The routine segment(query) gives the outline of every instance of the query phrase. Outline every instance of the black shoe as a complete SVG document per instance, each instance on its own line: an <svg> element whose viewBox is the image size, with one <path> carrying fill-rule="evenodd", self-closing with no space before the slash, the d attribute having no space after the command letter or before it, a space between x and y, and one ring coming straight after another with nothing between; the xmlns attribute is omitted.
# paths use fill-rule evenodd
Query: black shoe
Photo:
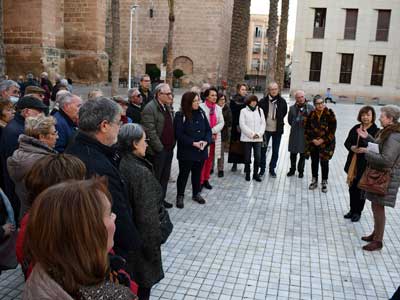
<svg viewBox="0 0 400 300"><path fill-rule="evenodd" d="M246 173L245 179L246 181L250 181L250 173Z"/></svg>
<svg viewBox="0 0 400 300"><path fill-rule="evenodd" d="M207 189L211 190L212 188L212 187L208 181L204 181L203 186L204 187Z"/></svg>
<svg viewBox="0 0 400 300"><path fill-rule="evenodd" d="M181 209L184 208L184 204L183 199L184 201L184 196L180 195L178 195L176 199L176 207Z"/></svg>
<svg viewBox="0 0 400 300"><path fill-rule="evenodd" d="M224 177L224 171L218 171L218 177Z"/></svg>
<svg viewBox="0 0 400 300"><path fill-rule="evenodd" d="M258 174L254 174L256 175L253 175L253 179L258 182L261 182L262 180Z"/></svg>
<svg viewBox="0 0 400 300"><path fill-rule="evenodd" d="M288 177L290 177L294 175L295 175L295 170L294 169L290 169L288 173L287 174Z"/></svg>
<svg viewBox="0 0 400 300"><path fill-rule="evenodd" d="M258 175L261 177L262 176L265 174L265 170L261 169Z"/></svg>
<svg viewBox="0 0 400 300"><path fill-rule="evenodd" d="M214 169L211 169L210 174L213 174L214 173Z"/></svg>
<svg viewBox="0 0 400 300"><path fill-rule="evenodd" d="M301 172L300 174L299 172L298 178L303 178L304 176L305 175Z"/></svg>
<svg viewBox="0 0 400 300"><path fill-rule="evenodd" d="M351 218L351 221L354 222L358 222L360 220L361 216L360 214L356 213L355 212Z"/></svg>
<svg viewBox="0 0 400 300"><path fill-rule="evenodd" d="M194 201L200 204L205 204L206 202L204 198L199 194L195 196L191 199Z"/></svg>
<svg viewBox="0 0 400 300"><path fill-rule="evenodd" d="M167 202L164 200L163 199L163 204L165 208L172 208L173 206L171 203Z"/></svg>
<svg viewBox="0 0 400 300"><path fill-rule="evenodd" d="M237 164L234 163L232 166L231 170L232 172L236 172L237 170Z"/></svg>
<svg viewBox="0 0 400 300"><path fill-rule="evenodd" d="M350 210L348 213L344 215L344 218L347 219L351 219L353 215L353 214Z"/></svg>
<svg viewBox="0 0 400 300"><path fill-rule="evenodd" d="M278 177L277 176L274 170L271 170L269 171L270 177L274 178Z"/></svg>

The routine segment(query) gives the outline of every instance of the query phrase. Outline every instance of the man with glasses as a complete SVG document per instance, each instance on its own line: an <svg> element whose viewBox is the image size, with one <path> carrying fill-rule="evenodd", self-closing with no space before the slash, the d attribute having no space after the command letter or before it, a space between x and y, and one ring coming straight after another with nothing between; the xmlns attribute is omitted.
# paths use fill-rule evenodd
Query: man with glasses
<svg viewBox="0 0 400 300"><path fill-rule="evenodd" d="M313 100L315 109L308 116L305 123L305 137L306 141L305 154L306 157L311 157L312 181L308 188L312 191L318 187L318 177L319 163L321 166L322 176L321 191L325 193L327 192L327 188L329 169L329 161L333 156L335 148L335 135L337 123L334 112L325 105L324 101L320 95L316 95Z"/></svg>
<svg viewBox="0 0 400 300"><path fill-rule="evenodd" d="M144 107L142 114L142 124L146 132L146 135L149 139L147 151L148 158L153 164L155 175L163 189L163 203L166 208L171 208L173 205L165 201L167 186L169 180L173 155L173 149L175 145L175 139L173 123L173 111L172 113L173 95L169 85L165 83L160 83L155 89L155 98Z"/></svg>
<svg viewBox="0 0 400 300"><path fill-rule="evenodd" d="M272 178L276 178L275 168L277 164L281 139L284 127L284 119L288 110L286 101L279 93L279 85L275 82L271 82L268 86L268 92L267 96L260 100L259 105L263 110L264 112L266 123L266 130L264 136L264 140L261 149L260 172L260 176L264 175L266 167L266 154L269 142L272 137L272 151L271 160L269 166L269 173Z"/></svg>
<svg viewBox="0 0 400 300"><path fill-rule="evenodd" d="M142 96L138 88L133 88L129 90L128 91L128 108L126 114L130 119L132 119L133 123L137 123L140 124L141 122L141 114L143 106L142 107L143 100Z"/></svg>
<svg viewBox="0 0 400 300"><path fill-rule="evenodd" d="M139 92L142 96L143 100L143 106L146 106L149 102L153 100L154 96L152 92L151 91L151 80L149 75L147 74L145 74L141 77L140 82Z"/></svg>

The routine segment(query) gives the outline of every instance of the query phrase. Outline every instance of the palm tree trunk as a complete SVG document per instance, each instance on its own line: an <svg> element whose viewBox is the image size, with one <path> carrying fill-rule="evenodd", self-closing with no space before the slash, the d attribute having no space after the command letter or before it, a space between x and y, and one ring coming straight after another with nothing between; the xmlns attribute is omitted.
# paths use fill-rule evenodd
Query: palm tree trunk
<svg viewBox="0 0 400 300"><path fill-rule="evenodd" d="M228 86L231 88L228 91L238 83L243 82L246 72L247 51L248 31L250 19L250 5L251 1L247 0L234 0L231 30L230 47L229 57L228 74Z"/></svg>
<svg viewBox="0 0 400 300"><path fill-rule="evenodd" d="M168 38L167 55L166 76L166 81L170 86L172 89L173 77L173 49L174 27L175 18L174 13L174 0L168 0L169 12L169 21Z"/></svg>
<svg viewBox="0 0 400 300"><path fill-rule="evenodd" d="M278 18L277 9L279 0L270 0L269 17L268 23L267 38L268 42L267 55L267 65L266 69L267 69L266 83L267 87L269 83L275 81L276 59L276 42L277 34Z"/></svg>
<svg viewBox="0 0 400 300"><path fill-rule="evenodd" d="M281 7L281 16L279 30L279 36L277 56L276 77L276 81L282 89L284 85L285 65L286 61L287 37L288 18L289 6L289 0L282 0Z"/></svg>
<svg viewBox="0 0 400 300"><path fill-rule="evenodd" d="M4 41L4 37L3 30L4 32L3 17L3 0L0 0L0 79L4 78L5 74L5 60Z"/></svg>
<svg viewBox="0 0 400 300"><path fill-rule="evenodd" d="M120 70L120 25L119 0L112 0L111 6L112 22L112 67L111 65L112 71L112 90L111 92L113 96L118 94L119 80Z"/></svg>

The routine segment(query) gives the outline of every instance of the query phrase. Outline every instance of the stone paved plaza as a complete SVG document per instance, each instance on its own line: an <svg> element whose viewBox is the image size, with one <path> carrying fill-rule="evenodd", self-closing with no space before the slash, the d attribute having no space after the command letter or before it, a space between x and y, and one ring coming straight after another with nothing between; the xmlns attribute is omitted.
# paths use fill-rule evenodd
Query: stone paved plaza
<svg viewBox="0 0 400 300"><path fill-rule="evenodd" d="M170 212L175 228L169 240L162 248L165 274L165 279L153 288L152 299L342 299L389 299L400 283L400 208L387 209L387 222L383 250L371 254L360 250L364 243L360 238L363 234L370 233L373 223L370 205L368 201L360 222L356 223L343 219L343 214L347 212L349 199L343 169L347 153L343 144L349 130L354 124L360 106L344 104L331 105L337 114L338 123L336 152L330 164L329 191L325 195L319 190L309 191L308 186L311 176L310 161L306 162L307 168L303 179L285 177L289 167L289 154L287 150L289 127L287 126L282 142L276 180L266 176L262 182L245 182L243 172L232 173L229 165L225 165L225 178L213 176L210 182L214 187L212 191L204 191L203 195L208 201L203 207L191 200L190 182L187 189L184 210L173 208ZM23 279L19 270L13 270L0 275L0 299L18 299L23 286ZM176 194L177 161L175 159L168 194L169 202L174 202Z"/></svg>

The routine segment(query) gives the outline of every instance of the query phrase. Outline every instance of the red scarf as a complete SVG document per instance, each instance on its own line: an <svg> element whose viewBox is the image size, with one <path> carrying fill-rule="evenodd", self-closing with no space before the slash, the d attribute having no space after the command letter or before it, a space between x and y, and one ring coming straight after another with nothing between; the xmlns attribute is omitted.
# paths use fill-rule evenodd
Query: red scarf
<svg viewBox="0 0 400 300"><path fill-rule="evenodd" d="M212 128L217 124L216 107L216 103L213 103L207 100L205 102L206 106L210 109L210 115L209 121L211 129Z"/></svg>

